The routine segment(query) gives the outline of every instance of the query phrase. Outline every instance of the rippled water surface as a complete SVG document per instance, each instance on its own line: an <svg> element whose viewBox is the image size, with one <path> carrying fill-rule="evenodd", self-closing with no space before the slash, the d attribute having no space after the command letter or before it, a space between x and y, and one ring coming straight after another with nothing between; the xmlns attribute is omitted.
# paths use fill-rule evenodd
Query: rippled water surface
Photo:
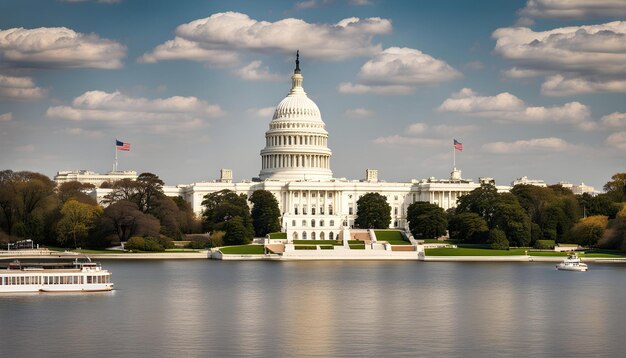
<svg viewBox="0 0 626 358"><path fill-rule="evenodd" d="M484 357L489 356L623 356L626 338L626 265L592 265L587 273L555 271L552 264L524 263L310 262L222 262L202 261L103 261L103 266L112 272L116 290L111 293L0 295L0 357L129 357L322 356L430 356Z"/></svg>

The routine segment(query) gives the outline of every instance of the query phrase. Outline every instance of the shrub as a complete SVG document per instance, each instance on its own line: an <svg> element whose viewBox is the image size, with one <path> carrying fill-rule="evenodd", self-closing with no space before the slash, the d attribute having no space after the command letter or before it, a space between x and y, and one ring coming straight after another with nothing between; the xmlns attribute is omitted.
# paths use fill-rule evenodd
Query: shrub
<svg viewBox="0 0 626 358"><path fill-rule="evenodd" d="M126 250L156 252L163 251L167 248L173 248L173 242L169 238L163 237L131 237L125 245Z"/></svg>
<svg viewBox="0 0 626 358"><path fill-rule="evenodd" d="M544 250L549 249L553 249L555 246L555 241L553 240L537 240L535 243L534 248L536 249L540 249Z"/></svg>
<svg viewBox="0 0 626 358"><path fill-rule="evenodd" d="M497 228L495 228L489 231L488 244L489 242L491 249L500 250L509 250L509 242L506 237L505 232Z"/></svg>
<svg viewBox="0 0 626 358"><path fill-rule="evenodd" d="M130 250L138 250L143 251L145 246L145 241L143 237L132 237L126 242L125 247L125 249Z"/></svg>

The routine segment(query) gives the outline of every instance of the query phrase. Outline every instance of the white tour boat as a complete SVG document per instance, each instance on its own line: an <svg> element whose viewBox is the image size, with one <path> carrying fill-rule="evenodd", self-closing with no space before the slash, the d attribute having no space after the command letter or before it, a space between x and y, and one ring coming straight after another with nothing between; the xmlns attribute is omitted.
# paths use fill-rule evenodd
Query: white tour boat
<svg viewBox="0 0 626 358"><path fill-rule="evenodd" d="M570 253L564 261L555 266L557 270L578 271L583 271L583 272L588 270L588 266L584 263L582 263L579 257L574 253Z"/></svg>
<svg viewBox="0 0 626 358"><path fill-rule="evenodd" d="M87 292L110 291L114 288L111 279L111 274L108 270L102 269L101 265L90 261L82 262L77 259L73 262L57 263L42 263L32 264L16 261L9 263L6 269L0 269L0 293L45 292Z"/></svg>

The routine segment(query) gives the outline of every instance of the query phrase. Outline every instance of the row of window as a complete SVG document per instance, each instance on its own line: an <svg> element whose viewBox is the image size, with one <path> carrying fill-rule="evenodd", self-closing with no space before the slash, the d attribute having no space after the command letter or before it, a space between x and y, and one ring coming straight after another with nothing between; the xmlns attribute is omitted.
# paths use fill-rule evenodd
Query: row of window
<svg viewBox="0 0 626 358"><path fill-rule="evenodd" d="M323 146L327 146L327 138L320 136L305 136L299 135L297 136L268 136L266 139L266 146L296 145L304 145Z"/></svg>
<svg viewBox="0 0 626 358"><path fill-rule="evenodd" d="M302 208L302 215L308 215L307 211L307 207L305 204ZM333 209L332 205L328 205L328 213L329 215L333 215ZM296 205L294 207L294 211L295 215L299 215L299 207L300 206ZM312 215L316 215L316 207L312 207L311 209L311 213ZM323 207L320 207L319 214L321 215L325 215Z"/></svg>
<svg viewBox="0 0 626 358"><path fill-rule="evenodd" d="M302 231L300 235L297 231L293 233L293 239L296 240L302 239L303 240L311 239L312 240L317 240L318 238L317 233L315 232L311 232L310 234L305 231ZM320 232L319 235L319 240L326 240L326 233L324 232ZM328 235L328 240L335 240L335 236L334 232L329 232Z"/></svg>
<svg viewBox="0 0 626 358"><path fill-rule="evenodd" d="M270 129L279 129L300 128L319 128L324 126L320 124L306 123L295 123L291 122L285 123L277 122L279 123L270 123ZM312 115L315 115L315 113L311 112Z"/></svg>
<svg viewBox="0 0 626 358"><path fill-rule="evenodd" d="M311 190L310 195L313 198L315 198L317 194L317 192ZM299 193L300 192L296 191L294 192L293 193L293 197L295 198L299 197ZM328 198L332 198L333 197L333 193L332 192L328 192ZM305 191L301 194L304 199L307 195L307 191ZM320 192L319 195L321 199L323 196L323 192Z"/></svg>
<svg viewBox="0 0 626 358"><path fill-rule="evenodd" d="M104 283L110 283L110 275L80 276L73 276L20 276L0 277L0 285L28 285L32 284L36 285L65 284L81 284L85 283L89 284Z"/></svg>
<svg viewBox="0 0 626 358"><path fill-rule="evenodd" d="M322 218L320 221L319 219L319 225L320 227L324 227L325 226L325 222ZM316 227L316 221L317 220L313 219L311 221L311 227ZM335 223L334 220L330 220L329 223L330 227L334 227ZM307 225L307 220L302 220L302 227L306 227ZM295 227L297 223L296 220L292 220L292 227Z"/></svg>

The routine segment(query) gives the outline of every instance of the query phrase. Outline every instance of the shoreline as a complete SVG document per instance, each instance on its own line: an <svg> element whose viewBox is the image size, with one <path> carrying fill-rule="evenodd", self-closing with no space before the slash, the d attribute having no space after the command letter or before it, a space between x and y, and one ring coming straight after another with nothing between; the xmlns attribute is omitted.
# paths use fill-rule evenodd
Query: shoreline
<svg viewBox="0 0 626 358"><path fill-rule="evenodd" d="M5 259L10 260L47 258L70 259L88 257L91 259L106 260L110 259L113 260L157 260L180 259L192 259L196 260L201 259L210 259L210 250L205 250L197 252L169 252L147 253L101 253L89 254L70 252L51 252L48 254L27 254L13 255L4 253L0 254L0 260Z"/></svg>

